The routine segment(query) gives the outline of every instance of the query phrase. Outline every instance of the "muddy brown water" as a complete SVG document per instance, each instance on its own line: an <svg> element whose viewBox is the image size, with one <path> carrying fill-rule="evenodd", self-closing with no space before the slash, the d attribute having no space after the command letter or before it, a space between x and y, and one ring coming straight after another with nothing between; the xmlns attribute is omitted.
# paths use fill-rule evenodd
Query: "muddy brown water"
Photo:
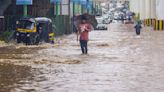
<svg viewBox="0 0 164 92"><path fill-rule="evenodd" d="M94 31L90 33L89 50L89 55L81 55L79 44L76 40L76 35L65 36L61 39L60 44L44 48L40 48L40 46L30 47L23 46L19 47L15 46L4 47L0 48L0 92L164 92L164 58L164 48L163 50L164 42L164 34L162 31L158 32L152 31L147 31L146 32L144 28L140 36L136 36L132 25L111 24L108 31Z"/></svg>
<svg viewBox="0 0 164 92"><path fill-rule="evenodd" d="M36 53L36 51L43 49L45 48L43 47L27 47L25 46L21 47L15 46L11 45L13 46L6 46L0 47L0 59L22 59L24 58L20 55L25 54L31 54Z"/></svg>
<svg viewBox="0 0 164 92"><path fill-rule="evenodd" d="M14 86L17 86L14 84L20 83L21 80L27 80L31 78L32 78L33 75L31 73L31 67L25 66L19 66L11 64L1 63L0 66L0 92L10 92L12 88L13 90Z"/></svg>

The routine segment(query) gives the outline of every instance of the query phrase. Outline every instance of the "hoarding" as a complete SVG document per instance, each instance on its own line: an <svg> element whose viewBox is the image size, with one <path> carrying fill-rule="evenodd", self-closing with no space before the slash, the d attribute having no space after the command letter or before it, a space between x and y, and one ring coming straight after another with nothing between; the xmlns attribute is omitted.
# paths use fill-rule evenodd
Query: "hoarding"
<svg viewBox="0 0 164 92"><path fill-rule="evenodd" d="M16 0L16 5L32 5L33 0Z"/></svg>
<svg viewBox="0 0 164 92"><path fill-rule="evenodd" d="M50 0L51 3L55 3L58 2L58 3L62 1L63 0Z"/></svg>

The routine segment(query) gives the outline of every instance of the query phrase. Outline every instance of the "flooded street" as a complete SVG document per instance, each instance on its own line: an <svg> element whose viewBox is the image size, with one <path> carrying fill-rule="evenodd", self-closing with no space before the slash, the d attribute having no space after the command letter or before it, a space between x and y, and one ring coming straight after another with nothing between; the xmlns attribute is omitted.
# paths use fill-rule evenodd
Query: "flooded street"
<svg viewBox="0 0 164 92"><path fill-rule="evenodd" d="M142 31L141 36L136 36L132 25L127 25L119 24L109 24L109 31L94 31L90 33L89 50L89 55L81 55L79 44L76 40L76 35L62 36L57 44L50 46L6 46L0 47L0 92L164 92L164 55L164 31L152 31L145 28Z"/></svg>

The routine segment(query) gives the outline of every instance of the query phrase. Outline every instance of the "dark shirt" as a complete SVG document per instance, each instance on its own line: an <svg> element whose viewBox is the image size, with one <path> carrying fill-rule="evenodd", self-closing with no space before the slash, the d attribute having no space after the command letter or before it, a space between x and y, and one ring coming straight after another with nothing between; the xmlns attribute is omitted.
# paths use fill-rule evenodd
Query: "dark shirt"
<svg viewBox="0 0 164 92"><path fill-rule="evenodd" d="M136 31L137 30L141 30L142 26L138 24L135 26Z"/></svg>

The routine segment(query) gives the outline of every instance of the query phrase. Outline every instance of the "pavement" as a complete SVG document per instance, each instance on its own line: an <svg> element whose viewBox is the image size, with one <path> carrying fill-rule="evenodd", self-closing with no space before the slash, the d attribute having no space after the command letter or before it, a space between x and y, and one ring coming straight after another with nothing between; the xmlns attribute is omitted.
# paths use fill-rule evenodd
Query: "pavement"
<svg viewBox="0 0 164 92"><path fill-rule="evenodd" d="M61 37L56 45L46 47L35 50L38 47L28 47L28 49L24 48L25 53L21 55L22 59L5 58L1 57L0 62L0 66L3 68L0 68L1 73L0 80L0 91L5 92L5 91L12 92L164 92L164 58L163 60L164 54L164 36L164 32L160 31L146 30L149 28L143 28L140 36L136 36L133 25L126 25L117 23L110 24L108 30L104 31L93 31L90 33L89 50L89 55L82 55L80 50L79 43L76 39L76 34ZM9 80L10 79L5 78L11 71L11 76L16 76ZM35 53L30 54L29 52L35 51ZM20 53L14 53L12 54L20 55ZM7 74L4 70L7 69ZM10 56L6 51L5 53Z"/></svg>

